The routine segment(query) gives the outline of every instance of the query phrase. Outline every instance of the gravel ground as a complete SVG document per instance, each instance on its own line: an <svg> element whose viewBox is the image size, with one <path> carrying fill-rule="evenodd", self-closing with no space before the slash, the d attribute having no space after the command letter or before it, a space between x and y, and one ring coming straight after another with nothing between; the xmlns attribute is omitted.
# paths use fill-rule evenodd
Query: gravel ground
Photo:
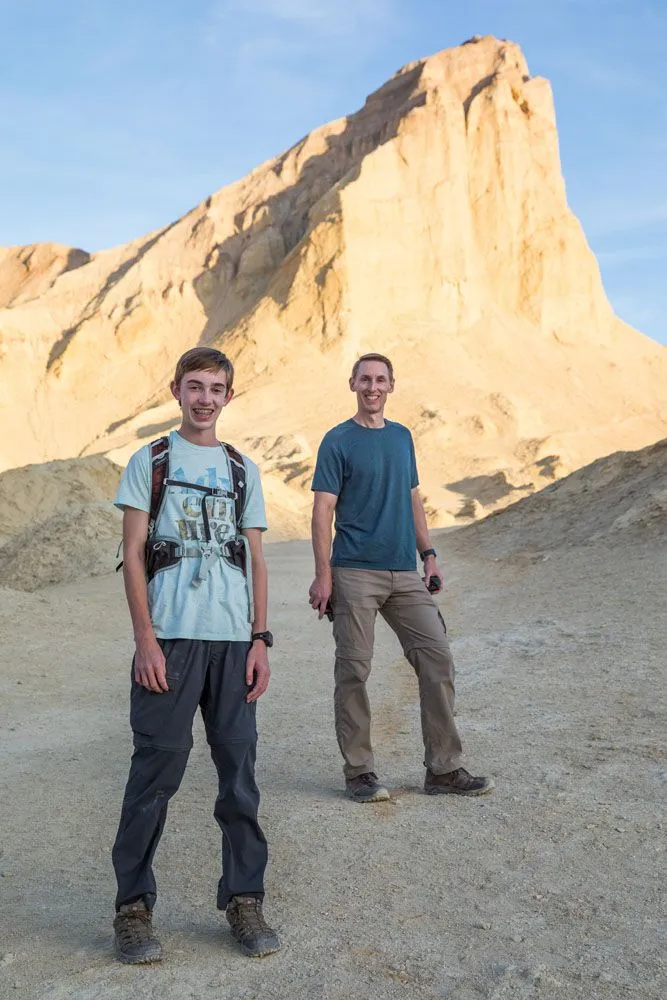
<svg viewBox="0 0 667 1000"><path fill-rule="evenodd" d="M424 797L416 682L391 633L380 623L371 686L378 769L393 793L391 802L360 807L342 797L342 772L333 733L330 626L312 616L305 599L312 571L309 545L297 541L269 546L273 628L277 636L271 688L261 703L258 777L262 793L261 816L271 851L265 911L285 943L279 955L253 962L238 954L215 904L220 836L213 820L214 774L199 722L184 785L173 803L156 864L160 893L155 919L168 956L162 966L134 969L118 965L111 950L114 882L109 858L130 756L127 692L131 644L120 579L110 575L28 594L1 591L0 723L2 727L0 878L0 997L33 1000L214 1000L371 1000L375 998L445 998L470 1000L661 999L667 991L664 963L664 796L667 780L664 750L665 546L603 543L549 553L484 559L466 532L448 532L438 540L448 584L442 603L457 662L458 719L470 768L495 777L494 793L481 799Z"/></svg>

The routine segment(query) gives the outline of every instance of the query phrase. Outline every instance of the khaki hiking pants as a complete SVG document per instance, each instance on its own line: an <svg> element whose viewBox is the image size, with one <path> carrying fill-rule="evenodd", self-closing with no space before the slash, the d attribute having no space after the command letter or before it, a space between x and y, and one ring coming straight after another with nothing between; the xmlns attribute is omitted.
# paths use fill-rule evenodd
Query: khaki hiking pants
<svg viewBox="0 0 667 1000"><path fill-rule="evenodd" d="M420 698L421 719L426 765L435 774L446 773L460 767L462 747L453 717L454 699L454 665L442 616L416 571L384 571L334 567L332 603L334 615L333 632L336 647L334 704L336 735L344 761L344 777L350 778L375 769L371 740L371 717L366 685L370 672L373 652L375 619L378 611L398 637L405 655L417 674Z"/></svg>

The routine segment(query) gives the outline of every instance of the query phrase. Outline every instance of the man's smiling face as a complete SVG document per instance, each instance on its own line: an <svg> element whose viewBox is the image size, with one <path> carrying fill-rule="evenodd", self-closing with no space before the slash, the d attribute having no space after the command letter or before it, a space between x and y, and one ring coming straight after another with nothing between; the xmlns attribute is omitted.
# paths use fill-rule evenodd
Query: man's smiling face
<svg viewBox="0 0 667 1000"><path fill-rule="evenodd" d="M350 388L357 396L359 412L370 416L383 412L388 394L394 390L394 384L387 366L383 361L369 360L361 362L355 375L350 378Z"/></svg>

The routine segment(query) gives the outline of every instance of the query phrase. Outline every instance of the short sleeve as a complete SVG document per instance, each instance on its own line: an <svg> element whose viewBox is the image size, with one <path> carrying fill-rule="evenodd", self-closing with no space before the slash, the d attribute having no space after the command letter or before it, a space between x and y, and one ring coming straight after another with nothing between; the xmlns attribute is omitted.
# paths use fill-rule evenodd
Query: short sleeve
<svg viewBox="0 0 667 1000"><path fill-rule="evenodd" d="M312 491L325 492L339 497L343 484L343 459L340 450L327 434L322 441L318 450L316 465L311 488Z"/></svg>
<svg viewBox="0 0 667 1000"><path fill-rule="evenodd" d="M244 507L239 528L257 528L265 532L267 525L264 499L259 471L255 463L244 456L244 460L246 468L246 494Z"/></svg>
<svg viewBox="0 0 667 1000"><path fill-rule="evenodd" d="M133 508L150 513L151 483L150 457L148 448L144 447L134 454L130 459L127 466L122 475L118 490L113 504L123 511L127 508Z"/></svg>
<svg viewBox="0 0 667 1000"><path fill-rule="evenodd" d="M409 434L410 452L410 475L411 489L415 489L419 485L419 481L415 453L414 444L411 433Z"/></svg>

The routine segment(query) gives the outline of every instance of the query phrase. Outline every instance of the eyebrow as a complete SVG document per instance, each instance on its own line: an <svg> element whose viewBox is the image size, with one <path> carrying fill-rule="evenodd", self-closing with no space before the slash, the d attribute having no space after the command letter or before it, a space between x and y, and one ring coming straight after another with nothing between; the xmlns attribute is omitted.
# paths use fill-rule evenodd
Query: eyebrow
<svg viewBox="0 0 667 1000"><path fill-rule="evenodd" d="M204 384L201 380L195 379L186 379L186 384L193 387L198 386L203 386ZM226 382L216 382L211 384L211 388L224 388L226 391L227 387Z"/></svg>

